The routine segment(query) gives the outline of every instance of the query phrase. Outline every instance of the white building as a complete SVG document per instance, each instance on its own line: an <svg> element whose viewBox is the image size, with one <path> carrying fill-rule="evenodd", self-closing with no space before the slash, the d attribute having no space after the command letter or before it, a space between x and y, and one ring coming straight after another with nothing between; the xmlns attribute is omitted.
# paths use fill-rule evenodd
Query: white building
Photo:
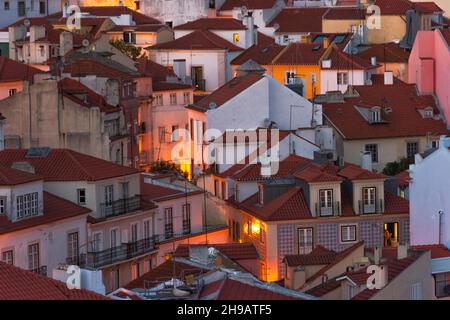
<svg viewBox="0 0 450 320"><path fill-rule="evenodd" d="M409 188L410 210L410 217L411 245L443 244L450 248L450 203L449 190L450 168L450 138L443 136L439 142L439 148L424 158L419 154L416 155L415 164L410 166L410 177L411 179Z"/></svg>
<svg viewBox="0 0 450 320"><path fill-rule="evenodd" d="M59 0L54 0L50 1L40 0L39 1L33 0L8 0L6 1L2 1L0 5L0 28L3 28L19 20L24 18L41 17L56 13L61 11L63 1Z"/></svg>

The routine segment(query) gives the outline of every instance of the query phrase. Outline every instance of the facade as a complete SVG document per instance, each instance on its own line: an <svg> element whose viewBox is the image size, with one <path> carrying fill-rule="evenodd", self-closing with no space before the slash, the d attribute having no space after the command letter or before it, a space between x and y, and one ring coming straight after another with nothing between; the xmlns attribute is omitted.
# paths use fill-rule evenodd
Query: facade
<svg viewBox="0 0 450 320"><path fill-rule="evenodd" d="M409 61L408 78L408 83L415 83L418 89L421 94L435 94L438 99L440 107L448 123L450 116L450 106L448 89L450 82L450 76L448 71L450 60L450 31L448 30L422 31L418 33L411 54Z"/></svg>
<svg viewBox="0 0 450 320"><path fill-rule="evenodd" d="M27 1L12 0L8 1L5 1L0 8L0 28L3 28L25 17L41 17L56 13L61 11L63 7L63 3L61 0L57 0L49 2L45 1Z"/></svg>

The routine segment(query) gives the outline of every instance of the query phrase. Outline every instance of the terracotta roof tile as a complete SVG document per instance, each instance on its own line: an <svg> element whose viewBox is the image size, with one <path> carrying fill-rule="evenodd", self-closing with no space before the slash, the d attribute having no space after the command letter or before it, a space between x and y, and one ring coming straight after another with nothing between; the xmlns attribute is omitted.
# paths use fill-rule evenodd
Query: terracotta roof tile
<svg viewBox="0 0 450 320"><path fill-rule="evenodd" d="M367 11L364 9L362 9L354 7L355 8L331 8L323 15L323 19L332 20L365 20Z"/></svg>
<svg viewBox="0 0 450 320"><path fill-rule="evenodd" d="M67 149L51 149L47 156L39 157L33 157L27 156L27 149L7 149L0 152L0 163L5 166L10 166L15 162L27 162L34 166L37 174L43 177L45 181L96 181L133 174L137 174L139 170L123 166L118 165L108 161L83 154Z"/></svg>
<svg viewBox="0 0 450 320"><path fill-rule="evenodd" d="M447 43L450 48L450 29L443 29L439 31L442 35L444 39Z"/></svg>
<svg viewBox="0 0 450 320"><path fill-rule="evenodd" d="M410 51L402 48L396 43L389 43L385 44L381 44L375 45L357 54L358 57L370 62L372 57L376 57L378 62L397 63L408 63L409 58L410 54Z"/></svg>
<svg viewBox="0 0 450 320"><path fill-rule="evenodd" d="M399 187L408 187L411 180L408 170L405 170L395 176L396 183L397 183Z"/></svg>
<svg viewBox="0 0 450 320"><path fill-rule="evenodd" d="M224 244L208 244L208 247L214 247L230 259L233 260L258 259L259 259L259 255L253 243L228 243ZM179 244L174 254L175 257L189 257L189 247L198 246L205 246L203 245L193 245Z"/></svg>
<svg viewBox="0 0 450 320"><path fill-rule="evenodd" d="M380 65L373 66L369 61L365 60L355 55L351 55L341 51L341 50L334 46L329 55L324 57L324 59L331 59L331 68L321 68L327 70L368 70L376 68L380 66Z"/></svg>
<svg viewBox="0 0 450 320"><path fill-rule="evenodd" d="M197 30L175 40L151 46L146 48L148 50L226 50L234 52L237 51L243 51L243 49L237 46L215 34L209 31L205 30Z"/></svg>
<svg viewBox="0 0 450 320"><path fill-rule="evenodd" d="M450 251L445 245L439 244L431 244L429 245L421 245L411 246L411 249L419 251L430 251L431 257L431 259L448 258L450 257Z"/></svg>
<svg viewBox="0 0 450 320"><path fill-rule="evenodd" d="M322 18L325 13L330 9L328 8L284 8L266 25L269 27L273 27L277 25L280 27L275 31L281 33L291 33L318 32L322 32Z"/></svg>
<svg viewBox="0 0 450 320"><path fill-rule="evenodd" d="M174 27L174 30L245 30L246 28L242 21L232 18L214 17L216 18L202 18L192 21Z"/></svg>
<svg viewBox="0 0 450 320"><path fill-rule="evenodd" d="M94 16L101 17L111 17L119 16L125 14L131 14L134 22L137 24L161 24L162 22L156 19L129 8L125 6L81 6L80 8L82 13L88 13ZM63 13L58 13L50 16L50 17L57 16L61 16Z"/></svg>
<svg viewBox="0 0 450 320"><path fill-rule="evenodd" d="M40 70L27 65L2 56L0 56L0 82L25 81L25 80L33 82L33 77L35 74L44 73L44 72Z"/></svg>
<svg viewBox="0 0 450 320"><path fill-rule="evenodd" d="M43 211L43 215L31 217L14 222L10 221L5 215L0 215L0 234L3 234L16 231L34 227L45 224L81 215L88 215L92 210L77 205L69 201L44 191L43 196L43 202L44 206Z"/></svg>
<svg viewBox="0 0 450 320"><path fill-rule="evenodd" d="M318 244L309 254L305 254L289 255L285 256L283 260L285 261L287 265L291 267L313 265L327 265L333 262L336 258L337 252L328 249Z"/></svg>
<svg viewBox="0 0 450 320"><path fill-rule="evenodd" d="M322 170L316 165L311 165L304 168L294 174L294 177L305 181L309 183L318 182L340 182L344 180L342 177L337 176L337 175L325 172Z"/></svg>
<svg viewBox="0 0 450 320"><path fill-rule="evenodd" d="M375 5L379 6L381 15L403 15L405 14L407 10L411 10L413 8L413 4L411 1L407 0L394 0L396 1L388 0L376 0Z"/></svg>
<svg viewBox="0 0 450 320"><path fill-rule="evenodd" d="M281 46L274 43L272 44L262 44L254 45L247 49L242 53L230 62L233 65L241 65L251 59L262 66L266 65L270 65L274 59L286 46Z"/></svg>
<svg viewBox="0 0 450 320"><path fill-rule="evenodd" d="M372 75L373 85L357 86L353 86L359 96L351 98L346 98L344 103L323 103L323 109L326 117L343 135L345 139L371 139L416 136L425 136L430 132L437 134L449 134L444 121L431 118L423 118L417 110L429 107L434 108L435 112L439 113L434 98L430 95L418 95L414 84L407 84L395 78L393 85L383 85L383 75ZM386 106L392 108L392 112L388 113L383 111L383 117L386 121L380 124L371 124L363 117L355 106L380 106L383 110Z"/></svg>
<svg viewBox="0 0 450 320"><path fill-rule="evenodd" d="M23 171L7 167L0 166L0 186L11 186L42 180L43 178L37 175Z"/></svg>
<svg viewBox="0 0 450 320"><path fill-rule="evenodd" d="M359 166L352 164L346 164L344 168L341 169L338 173L338 175L350 180L363 180L382 179L386 179L387 177L383 174L369 171L364 169Z"/></svg>
<svg viewBox="0 0 450 320"><path fill-rule="evenodd" d="M313 43L291 43L274 59L272 64L277 65L319 65L320 60L326 51L321 44Z"/></svg>
<svg viewBox="0 0 450 320"><path fill-rule="evenodd" d="M432 13L443 12L443 10L434 2L418 2L413 4L414 8L415 9L423 13Z"/></svg>
<svg viewBox="0 0 450 320"><path fill-rule="evenodd" d="M44 276L9 265L3 262L0 262L0 286L3 290L0 290L0 300L110 300L106 297L90 291L82 289L76 289L70 290L65 283L45 277Z"/></svg>
<svg viewBox="0 0 450 320"><path fill-rule="evenodd" d="M247 9L269 9L274 7L277 1L278 0L225 0L223 4L220 8L219 10L224 11L232 10L235 8L240 8L243 6L247 7Z"/></svg>
<svg viewBox="0 0 450 320"><path fill-rule="evenodd" d="M384 208L385 206L385 212L388 214L405 214L409 213L409 201L406 199L396 195L387 191L385 191L385 195L384 199L385 203Z"/></svg>
<svg viewBox="0 0 450 320"><path fill-rule="evenodd" d="M186 193L184 190L180 190L172 188L162 186L154 184L146 183L143 181L143 177L141 177L141 195L148 199L152 201L159 202L179 198L186 197ZM200 190L191 191L193 190L188 190L187 196L189 197L195 195L201 194L204 192Z"/></svg>

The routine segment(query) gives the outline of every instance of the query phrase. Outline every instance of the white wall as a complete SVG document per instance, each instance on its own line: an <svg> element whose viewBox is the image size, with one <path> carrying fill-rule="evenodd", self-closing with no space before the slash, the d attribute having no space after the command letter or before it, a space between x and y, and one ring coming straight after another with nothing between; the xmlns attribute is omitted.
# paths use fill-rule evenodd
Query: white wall
<svg viewBox="0 0 450 320"><path fill-rule="evenodd" d="M442 139L440 142L441 148L418 163L417 163L420 158L416 157L416 164L410 166L410 175L412 179L410 183L410 229L411 245L435 244L439 243L439 211L443 211L442 222L442 241L447 247L450 246L450 199L449 192L450 170L450 152L448 148L450 144L449 140L444 148Z"/></svg>
<svg viewBox="0 0 450 320"><path fill-rule="evenodd" d="M1 2L0 13L0 28L3 28L21 19L26 18L23 16L19 16L18 7L18 0L9 0L10 6L10 10L4 10L4 1ZM47 14L39 14L39 1L34 0L34 6L32 9L30 0L26 0L26 16L27 18L43 16ZM46 5L48 4L48 14L52 14L61 11L61 0L53 0L49 1L45 1Z"/></svg>
<svg viewBox="0 0 450 320"><path fill-rule="evenodd" d="M338 70L331 70L321 69L321 76L320 74L321 82L321 94L324 94L329 91L340 91L343 93L347 92L348 85L337 85L337 76ZM338 72L348 72L348 83L355 85L365 85L365 70L341 70Z"/></svg>
<svg viewBox="0 0 450 320"><path fill-rule="evenodd" d="M43 181L36 181L28 183L13 186L0 186L0 197L6 197L7 204L6 213L8 220L13 221L17 220L17 215L16 198L19 196L36 192L38 193L38 211L40 216L43 212Z"/></svg>

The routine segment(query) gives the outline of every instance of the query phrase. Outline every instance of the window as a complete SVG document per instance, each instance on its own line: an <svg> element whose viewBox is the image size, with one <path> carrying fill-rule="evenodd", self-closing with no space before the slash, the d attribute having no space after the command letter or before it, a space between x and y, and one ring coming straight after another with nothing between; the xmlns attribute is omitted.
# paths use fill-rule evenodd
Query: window
<svg viewBox="0 0 450 320"><path fill-rule="evenodd" d="M33 11L34 11L34 0L30 0L30 10Z"/></svg>
<svg viewBox="0 0 450 320"><path fill-rule="evenodd" d="M319 190L319 200L320 216L329 216L333 214L333 210L332 206L333 202L333 190L331 189L327 189L325 190Z"/></svg>
<svg viewBox="0 0 450 320"><path fill-rule="evenodd" d="M52 57L56 57L59 56L60 51L59 48L60 47L54 46L51 49L52 54L51 52Z"/></svg>
<svg viewBox="0 0 450 320"><path fill-rule="evenodd" d="M373 107L370 111L369 115L370 115L369 123L380 123L382 119L381 118L381 109L378 107Z"/></svg>
<svg viewBox="0 0 450 320"><path fill-rule="evenodd" d="M237 184L235 184L235 195L234 193L235 201L238 202L239 202L239 185Z"/></svg>
<svg viewBox="0 0 450 320"><path fill-rule="evenodd" d="M8 251L3 251L2 256L2 261L7 264L14 265L14 251L12 250L6 250Z"/></svg>
<svg viewBox="0 0 450 320"><path fill-rule="evenodd" d="M347 296L348 300L350 300L355 296L357 292L357 288L350 284L348 284L347 287Z"/></svg>
<svg viewBox="0 0 450 320"><path fill-rule="evenodd" d="M94 252L98 252L102 250L102 233L100 232L94 232L92 236L92 244L91 242L92 247L92 251Z"/></svg>
<svg viewBox="0 0 450 320"><path fill-rule="evenodd" d="M21 16L25 16L25 1L19 1L18 4L18 15Z"/></svg>
<svg viewBox="0 0 450 320"><path fill-rule="evenodd" d="M137 0L133 2L135 2L135 9L136 11L140 10L140 2L141 1Z"/></svg>
<svg viewBox="0 0 450 320"><path fill-rule="evenodd" d="M6 213L7 207L6 209L7 203L7 198L5 197L0 197L0 214L6 214Z"/></svg>
<svg viewBox="0 0 450 320"><path fill-rule="evenodd" d="M222 181L221 184L222 199L224 199L225 201L226 197L226 185L225 181Z"/></svg>
<svg viewBox="0 0 450 320"><path fill-rule="evenodd" d="M131 280L134 280L138 278L139 276L139 263L134 263L133 265L132 263L131 274Z"/></svg>
<svg viewBox="0 0 450 320"><path fill-rule="evenodd" d="M378 145L376 144L366 144L365 147L365 151L367 151L371 152L372 157L372 161L373 163L377 163L378 161Z"/></svg>
<svg viewBox="0 0 450 320"><path fill-rule="evenodd" d="M237 222L233 220L232 224L233 228L233 238L232 238L234 242L236 242L240 240L240 226L239 222Z"/></svg>
<svg viewBox="0 0 450 320"><path fill-rule="evenodd" d="M410 294L410 300L422 300L422 284L419 282L411 285Z"/></svg>
<svg viewBox="0 0 450 320"><path fill-rule="evenodd" d="M341 242L351 242L356 241L356 225L345 225L341 226Z"/></svg>
<svg viewBox="0 0 450 320"><path fill-rule="evenodd" d="M125 43L132 44L136 44L136 34L132 32L124 32L123 35L123 39Z"/></svg>
<svg viewBox="0 0 450 320"><path fill-rule="evenodd" d="M159 127L158 129L158 133L159 143L165 143L165 127Z"/></svg>
<svg viewBox="0 0 450 320"><path fill-rule="evenodd" d="M165 237L166 239L174 237L173 236L173 210L170 206L170 208L165 208Z"/></svg>
<svg viewBox="0 0 450 320"><path fill-rule="evenodd" d="M81 205L85 205L86 203L86 190L84 189L77 189L77 194L78 204Z"/></svg>
<svg viewBox="0 0 450 320"><path fill-rule="evenodd" d="M10 10L10 2L9 1L5 1L4 4L4 9L5 11Z"/></svg>
<svg viewBox="0 0 450 320"><path fill-rule="evenodd" d="M219 182L218 180L214 180L214 195L217 197L219 194Z"/></svg>
<svg viewBox="0 0 450 320"><path fill-rule="evenodd" d="M143 223L143 235L144 239L149 239L152 235L151 221L150 219L148 220L144 220Z"/></svg>
<svg viewBox="0 0 450 320"><path fill-rule="evenodd" d="M436 149L439 148L439 140L433 140L431 143L432 148Z"/></svg>
<svg viewBox="0 0 450 320"><path fill-rule="evenodd" d="M129 182L121 182L120 185L121 185L122 193L122 199L128 199L129 197Z"/></svg>
<svg viewBox="0 0 450 320"><path fill-rule="evenodd" d="M38 270L40 266L39 249L39 243L33 243L35 244L30 244L28 247L28 269L33 271L37 271Z"/></svg>
<svg viewBox="0 0 450 320"><path fill-rule="evenodd" d="M337 75L337 81L338 85L348 85L348 72L338 72Z"/></svg>
<svg viewBox="0 0 450 320"><path fill-rule="evenodd" d="M137 242L138 240L138 224L136 223L132 224L131 225L131 242Z"/></svg>
<svg viewBox="0 0 450 320"><path fill-rule="evenodd" d="M286 72L286 84L293 84L295 80L295 73L293 72Z"/></svg>
<svg viewBox="0 0 450 320"><path fill-rule="evenodd" d="M376 211L376 188L374 187L366 187L362 189L363 195L363 213L375 213Z"/></svg>
<svg viewBox="0 0 450 320"><path fill-rule="evenodd" d="M120 241L119 240L119 228L114 228L110 230L110 248L114 248L119 246Z"/></svg>
<svg viewBox="0 0 450 320"><path fill-rule="evenodd" d="M307 254L311 252L313 248L313 228L307 227L309 228L299 228L298 231L298 253L301 254Z"/></svg>
<svg viewBox="0 0 450 320"><path fill-rule="evenodd" d="M260 225L260 241L263 245L265 242L266 235L264 227L261 223Z"/></svg>
<svg viewBox="0 0 450 320"><path fill-rule="evenodd" d="M44 57L45 55L45 48L42 44L40 47L39 45L39 49L41 57Z"/></svg>
<svg viewBox="0 0 450 320"><path fill-rule="evenodd" d="M406 153L407 158L410 160L414 160L415 156L415 154L419 153L419 147L418 142L407 142Z"/></svg>
<svg viewBox="0 0 450 320"><path fill-rule="evenodd" d="M239 42L239 33L233 33L233 43L235 43Z"/></svg>
<svg viewBox="0 0 450 320"><path fill-rule="evenodd" d="M172 105L176 105L177 103L177 97L176 93L171 93L170 96L170 104Z"/></svg>
<svg viewBox="0 0 450 320"><path fill-rule="evenodd" d="M112 207L112 206L114 199L114 187L113 185L109 185L104 187L104 194L105 206L108 207Z"/></svg>
<svg viewBox="0 0 450 320"><path fill-rule="evenodd" d="M252 221L250 218L247 223L247 232L249 236L252 234Z"/></svg>
<svg viewBox="0 0 450 320"><path fill-rule="evenodd" d="M441 273L438 273L434 275L435 281L435 293L436 297L440 298L443 297L447 297L450 295L450 291L448 290L450 287L450 272L445 272Z"/></svg>
<svg viewBox="0 0 450 320"><path fill-rule="evenodd" d="M27 194L19 196L18 195L16 199L17 219L21 219L27 217L33 216L38 214L38 194L36 191L35 193Z"/></svg>
<svg viewBox="0 0 450 320"><path fill-rule="evenodd" d="M42 14L46 14L46 6L45 1L40 1L39 6L39 13Z"/></svg>
<svg viewBox="0 0 450 320"><path fill-rule="evenodd" d="M182 206L183 222L183 234L189 234L191 231L191 223L190 208L190 204L185 204Z"/></svg>
<svg viewBox="0 0 450 320"><path fill-rule="evenodd" d="M191 96L190 92L184 92L183 94L184 104L190 104L191 102Z"/></svg>
<svg viewBox="0 0 450 320"><path fill-rule="evenodd" d="M433 108L426 108L425 110L424 108L423 117L426 118L432 118L434 117L434 113Z"/></svg>
<svg viewBox="0 0 450 320"><path fill-rule="evenodd" d="M112 270L110 273L110 287L112 291L117 290L119 287L119 270Z"/></svg>
<svg viewBox="0 0 450 320"><path fill-rule="evenodd" d="M14 89L9 89L9 95L10 97L16 94L17 93L17 89L13 88Z"/></svg>
<svg viewBox="0 0 450 320"><path fill-rule="evenodd" d="M177 125L173 125L172 127L172 131L171 140L172 142L176 142L179 141L179 126Z"/></svg>
<svg viewBox="0 0 450 320"><path fill-rule="evenodd" d="M68 253L67 258L68 256L68 263L77 265L78 263L79 249L79 239L78 232L71 232L73 233L69 233L67 239Z"/></svg>
<svg viewBox="0 0 450 320"><path fill-rule="evenodd" d="M163 95L161 94L156 94L155 97L155 106L162 106L163 104Z"/></svg>
<svg viewBox="0 0 450 320"><path fill-rule="evenodd" d="M258 186L259 192L259 204L262 205L264 204L264 187L261 185Z"/></svg>

